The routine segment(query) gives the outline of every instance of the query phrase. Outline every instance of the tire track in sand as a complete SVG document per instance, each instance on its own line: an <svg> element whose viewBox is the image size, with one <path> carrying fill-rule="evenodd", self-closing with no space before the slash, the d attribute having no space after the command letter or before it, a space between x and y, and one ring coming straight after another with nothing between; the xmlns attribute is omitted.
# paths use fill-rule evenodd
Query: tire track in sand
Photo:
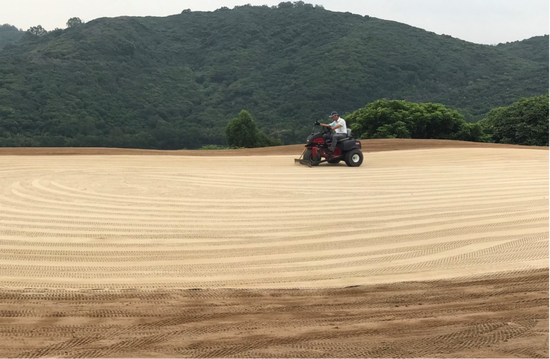
<svg viewBox="0 0 550 359"><path fill-rule="evenodd" d="M365 165L354 169L343 166L295 167L291 157L248 157L245 164L237 157L57 157L19 157L15 167L11 156L0 157L0 207L0 285L4 287L150 289L156 286L175 288L340 286L480 274L504 270L539 268L549 255L544 246L548 239L548 156L547 151L508 149L476 149L472 148L366 153ZM334 217L330 215L332 205L344 209ZM318 175L323 182L312 181Z"/></svg>

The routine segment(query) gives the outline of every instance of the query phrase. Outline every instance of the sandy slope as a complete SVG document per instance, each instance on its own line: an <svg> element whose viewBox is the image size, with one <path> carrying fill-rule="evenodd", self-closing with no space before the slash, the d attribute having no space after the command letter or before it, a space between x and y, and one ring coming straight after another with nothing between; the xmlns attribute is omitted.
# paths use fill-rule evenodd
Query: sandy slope
<svg viewBox="0 0 550 359"><path fill-rule="evenodd" d="M313 168L294 166L292 156L213 157L102 156L40 157L0 157L2 212L0 216L0 285L7 287L84 288L227 287L269 287L274 288L340 286L454 277L508 270L539 268L548 266L548 152L525 149L438 149L370 153L363 167L349 168L343 164Z"/></svg>
<svg viewBox="0 0 550 359"><path fill-rule="evenodd" d="M0 153L0 232L0 342L0 356L58 356L103 357L107 356L276 357L454 356L533 357L548 356L548 151L533 148L494 146L464 147L413 141L402 151L367 152L362 168L322 165L316 168L293 166L293 155L266 156L248 152L194 156L156 156L152 153L96 155L82 155L79 148L66 157L49 148L46 156L32 156L33 149ZM406 142L391 142L398 150Z"/></svg>
<svg viewBox="0 0 550 359"><path fill-rule="evenodd" d="M304 145L288 145L284 146L261 148L229 150L179 150L175 151L163 150L124 149L104 148L0 148L0 156L14 155L19 156L85 155L144 155L167 156L248 156L299 155L304 149ZM509 148L539 150L548 151L548 147L511 145L444 140L402 139L372 139L370 140L361 140L363 152L372 152L419 149L460 148Z"/></svg>

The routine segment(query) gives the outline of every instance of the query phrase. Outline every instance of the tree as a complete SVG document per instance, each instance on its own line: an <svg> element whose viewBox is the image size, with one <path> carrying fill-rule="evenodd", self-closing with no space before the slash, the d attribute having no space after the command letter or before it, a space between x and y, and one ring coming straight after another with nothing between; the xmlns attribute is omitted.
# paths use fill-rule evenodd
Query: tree
<svg viewBox="0 0 550 359"><path fill-rule="evenodd" d="M539 96L528 98L523 98L510 106L497 108L489 112L486 118L479 122L486 132L491 134L494 142L501 143L537 146L549 146L549 94Z"/></svg>
<svg viewBox="0 0 550 359"><path fill-rule="evenodd" d="M272 146L281 145L281 141L270 138L264 133L258 130L255 122L248 111L242 110L239 115L239 117L230 121L225 130L229 146L240 148L242 147L247 148L251 148Z"/></svg>
<svg viewBox="0 0 550 359"><path fill-rule="evenodd" d="M27 32L28 33L32 35L40 37L45 35L47 34L47 30L44 29L41 25L37 25L28 29Z"/></svg>
<svg viewBox="0 0 550 359"><path fill-rule="evenodd" d="M0 49L9 44L12 44L17 42L23 36L24 32L24 31L20 30L14 26L7 24L3 24L5 25L0 25Z"/></svg>
<svg viewBox="0 0 550 359"><path fill-rule="evenodd" d="M74 18L70 18L66 23L68 28L70 28L84 24L83 23L83 22L80 18L76 17L72 17Z"/></svg>
<svg viewBox="0 0 550 359"><path fill-rule="evenodd" d="M287 2L282 2L278 4L278 8L280 9L285 8L290 8L290 9L294 7L293 3L289 1Z"/></svg>
<svg viewBox="0 0 550 359"><path fill-rule="evenodd" d="M239 147L250 148L259 147L258 141L259 133L255 122L246 110L242 110L239 114L239 116L230 121L226 128L226 133L228 144L232 147Z"/></svg>
<svg viewBox="0 0 550 359"><path fill-rule="evenodd" d="M407 138L430 139L452 138L463 129L465 123L461 114L440 104L426 103L416 103L395 100L389 101L384 99L376 101L346 117L352 131L362 138Z"/></svg>
<svg viewBox="0 0 550 359"><path fill-rule="evenodd" d="M464 122L461 127L461 130L450 137L451 139L455 140L477 142L492 142L491 135L486 133L483 128L479 123L468 123Z"/></svg>

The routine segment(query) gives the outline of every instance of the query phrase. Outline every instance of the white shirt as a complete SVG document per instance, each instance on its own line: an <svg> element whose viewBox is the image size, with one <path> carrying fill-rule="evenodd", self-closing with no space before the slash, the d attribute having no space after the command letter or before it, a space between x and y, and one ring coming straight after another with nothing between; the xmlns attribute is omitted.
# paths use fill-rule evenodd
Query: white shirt
<svg viewBox="0 0 550 359"><path fill-rule="evenodd" d="M334 128L335 127L338 125L342 125L334 131L337 133L347 134L347 128L345 120L342 118L340 118L336 121L334 121L329 125Z"/></svg>

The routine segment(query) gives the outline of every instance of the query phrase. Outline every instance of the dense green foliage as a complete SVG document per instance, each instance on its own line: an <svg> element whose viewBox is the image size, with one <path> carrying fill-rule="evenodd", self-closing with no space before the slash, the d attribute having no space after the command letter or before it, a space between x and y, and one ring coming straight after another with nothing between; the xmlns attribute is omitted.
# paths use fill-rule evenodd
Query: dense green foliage
<svg viewBox="0 0 550 359"><path fill-rule="evenodd" d="M83 22L80 18L76 17L73 17L68 20L66 24L68 28L69 28L82 25L83 23Z"/></svg>
<svg viewBox="0 0 550 359"><path fill-rule="evenodd" d="M179 148L198 148L204 145L227 145L225 130L230 120L244 108L253 116L260 131L287 144L303 142L313 121L336 109L341 113L349 113L379 99L439 103L462 114L467 123L481 120L492 108L508 106L520 98L548 94L548 63L538 62L539 52L548 48L548 36L531 39L533 46L510 45L494 46L479 45L394 22L346 13L335 13L310 4L285 2L275 7L240 6L232 10L223 8L213 12L185 12L164 18L142 17L101 18L84 24L73 21L67 29L42 33L37 25L19 41L0 50L0 146L104 146L170 149Z"/></svg>
<svg viewBox="0 0 550 359"><path fill-rule="evenodd" d="M503 44L497 45L497 48L505 50L518 57L533 61L538 62L544 65L548 65L549 61L549 50L548 45L549 39L548 35L544 36L539 36L531 38L526 40Z"/></svg>
<svg viewBox="0 0 550 359"><path fill-rule="evenodd" d="M494 142L500 143L545 146L549 146L549 95L545 95L529 98L524 98L513 104L507 107L496 108L489 112L487 118L482 120L479 124L483 127L485 132L490 133Z"/></svg>
<svg viewBox="0 0 550 359"><path fill-rule="evenodd" d="M274 146L282 144L280 140L271 139L263 132L259 131L255 122L248 111L242 110L238 117L229 122L225 130L229 146L236 148L252 148Z"/></svg>
<svg viewBox="0 0 550 359"><path fill-rule="evenodd" d="M18 29L14 26L7 24L3 24L5 25L0 25L0 49L2 49L5 45L9 44L13 44L19 41L19 39L23 36L24 32Z"/></svg>
<svg viewBox="0 0 550 359"><path fill-rule="evenodd" d="M390 101L383 99L372 103L346 117L347 124L352 130L355 137L363 139L378 138L403 138L426 139L455 139L473 141L482 141L484 137L481 128L478 124L466 123L460 113L455 110L451 110L440 104L428 103L413 103L405 101L395 100Z"/></svg>

